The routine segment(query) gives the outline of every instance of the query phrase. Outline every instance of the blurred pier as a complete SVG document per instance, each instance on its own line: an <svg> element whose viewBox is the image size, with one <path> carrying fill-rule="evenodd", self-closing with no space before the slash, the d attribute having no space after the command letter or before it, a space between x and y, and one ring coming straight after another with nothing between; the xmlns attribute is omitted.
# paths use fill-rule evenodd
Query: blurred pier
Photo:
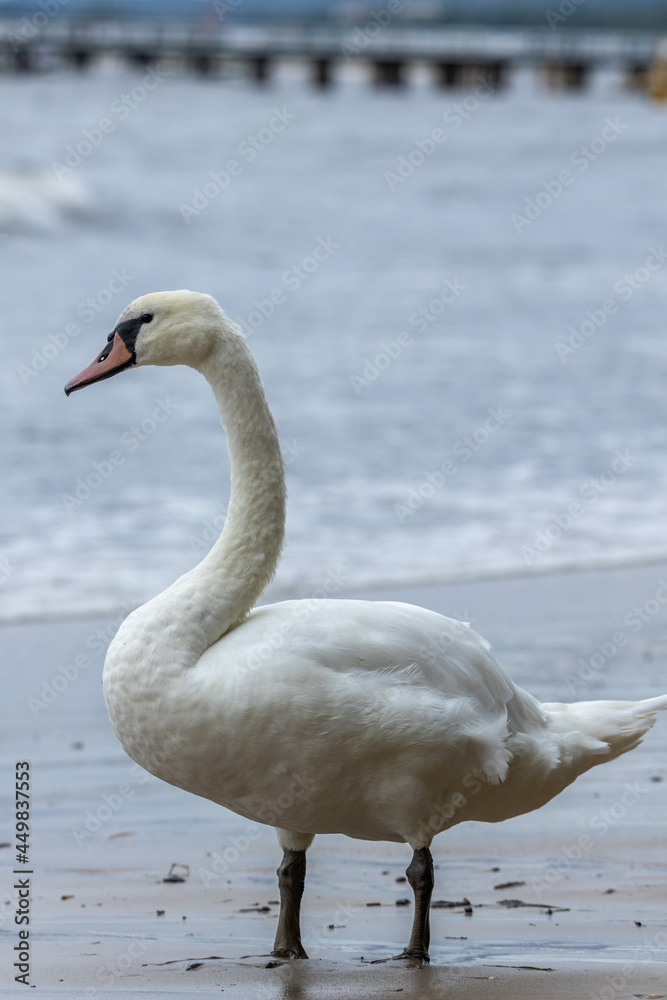
<svg viewBox="0 0 667 1000"><path fill-rule="evenodd" d="M495 88L501 87L514 67L533 67L546 85L554 89L584 90L592 74L601 69L614 69L623 73L630 87L644 87L654 61L658 37L650 31L581 29L457 27L435 24L380 23L377 16L357 25L334 22L290 22L244 23L240 22L182 23L78 20L44 14L30 18L0 21L0 72L43 72L69 66L83 71L100 61L114 59L137 67L166 66L212 78L244 70L257 84L266 85L281 62L304 62L313 85L321 90L332 85L344 66L355 64L366 67L369 81L381 87L401 87L415 65L429 69L434 85L444 88L470 87L483 82Z"/></svg>

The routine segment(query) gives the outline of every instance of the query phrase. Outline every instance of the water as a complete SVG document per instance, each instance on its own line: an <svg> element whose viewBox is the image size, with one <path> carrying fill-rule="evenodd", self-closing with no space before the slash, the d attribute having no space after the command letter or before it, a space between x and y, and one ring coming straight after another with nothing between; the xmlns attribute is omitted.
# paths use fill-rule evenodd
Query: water
<svg viewBox="0 0 667 1000"><path fill-rule="evenodd" d="M110 612L145 600L203 556L221 522L228 493L228 463L213 398L198 374L184 369L141 369L64 398L62 385L97 355L125 302L146 291L184 286L212 293L245 328L258 359L288 462L289 513L287 546L271 595L307 595L333 578L341 589L573 566L610 565L667 557L665 414L667 260L664 256L664 111L608 79L586 95L540 95L531 81L456 110L462 98L417 85L399 94L379 93L352 79L323 97L287 76L262 93L241 83L109 73L2 79L0 172L2 364L2 519L0 531L1 617L7 619ZM81 162L66 171L52 165L83 141ZM584 325L577 350L557 349ZM221 192L230 160L238 164Z"/></svg>

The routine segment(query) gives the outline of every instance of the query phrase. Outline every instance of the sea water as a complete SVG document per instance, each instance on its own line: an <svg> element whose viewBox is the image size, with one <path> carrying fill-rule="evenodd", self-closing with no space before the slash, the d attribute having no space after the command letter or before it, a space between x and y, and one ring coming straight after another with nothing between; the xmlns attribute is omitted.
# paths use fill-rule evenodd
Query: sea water
<svg viewBox="0 0 667 1000"><path fill-rule="evenodd" d="M289 494L287 542L270 597L338 594L364 588L667 558L667 292L665 165L667 111L610 79L583 94L544 93L532 79L493 94L438 91L422 82L392 93L351 78L322 95L291 75L259 90L240 79L196 80L171 72L130 73L112 67L103 72L3 77L0 110L0 267L2 517L0 531L0 615L3 620L121 612L151 596L204 556L224 521L230 468L212 393L198 374L183 368L135 370L65 398L62 385L97 356L125 303L146 291L186 287L212 293L243 327L259 363L285 454Z"/></svg>

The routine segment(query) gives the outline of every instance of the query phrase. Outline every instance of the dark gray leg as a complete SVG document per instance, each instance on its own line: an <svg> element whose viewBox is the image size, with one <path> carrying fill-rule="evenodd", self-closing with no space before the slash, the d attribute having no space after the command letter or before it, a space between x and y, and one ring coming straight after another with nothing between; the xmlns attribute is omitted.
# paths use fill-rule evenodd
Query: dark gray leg
<svg viewBox="0 0 667 1000"><path fill-rule="evenodd" d="M399 959L408 958L417 959L425 964L430 962L428 951L430 940L430 904L434 883L433 862L431 853L428 848L423 848L414 851L413 858L405 873L413 890L415 898L415 910L412 931L408 945L401 954L395 957Z"/></svg>
<svg viewBox="0 0 667 1000"><path fill-rule="evenodd" d="M300 959L308 959L300 939L300 905L304 889L306 868L306 852L286 849L277 872L278 876L281 905L279 919L272 956L281 958Z"/></svg>

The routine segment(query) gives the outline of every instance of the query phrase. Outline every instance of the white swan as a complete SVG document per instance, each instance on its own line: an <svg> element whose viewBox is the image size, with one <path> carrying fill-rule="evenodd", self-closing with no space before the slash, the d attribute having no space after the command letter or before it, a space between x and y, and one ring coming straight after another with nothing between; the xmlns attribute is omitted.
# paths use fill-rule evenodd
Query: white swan
<svg viewBox="0 0 667 1000"><path fill-rule="evenodd" d="M654 722L654 713L667 707L667 695L638 702L597 702L544 705L515 685L490 654L488 644L465 625L421 608L400 603L347 600L288 601L252 610L275 570L283 541L285 502L283 466L277 434L254 361L241 332L210 296L184 290L143 295L125 309L99 358L65 386L68 393L133 366L186 364L202 372L214 391L226 430L232 465L231 501L224 531L204 561L126 619L109 648L104 667L104 691L111 722L126 752L147 770L170 783L210 799L250 819L276 826L284 857L278 870L281 908L273 955L307 958L300 939L299 912L305 877L305 853L317 833L341 833L359 839L407 842L415 852L407 873L416 901L411 938L401 957L428 961L430 897L434 883L430 844L435 834L464 820L499 821L540 807L593 765L610 760L635 747Z"/></svg>

